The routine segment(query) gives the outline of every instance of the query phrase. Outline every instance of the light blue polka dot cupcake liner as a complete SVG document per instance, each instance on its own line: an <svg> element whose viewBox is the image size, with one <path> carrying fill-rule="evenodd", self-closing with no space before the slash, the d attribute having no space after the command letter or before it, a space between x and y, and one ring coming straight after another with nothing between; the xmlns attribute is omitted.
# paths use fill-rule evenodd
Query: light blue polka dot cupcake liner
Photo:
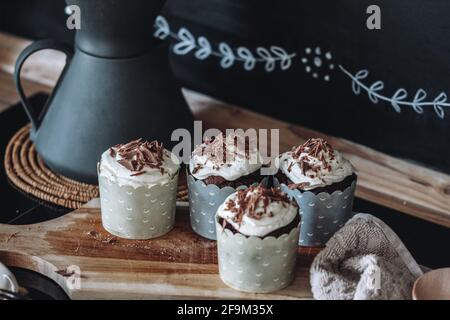
<svg viewBox="0 0 450 320"><path fill-rule="evenodd" d="M210 240L217 240L215 221L215 217L218 209L229 196L239 190L245 189L249 186L243 186L236 188L228 187L220 188L215 185L206 185L202 180L197 180L188 173L187 176L188 189L189 193L190 218L193 231L201 236ZM268 179L264 178L262 182L263 184L267 184Z"/></svg>
<svg viewBox="0 0 450 320"><path fill-rule="evenodd" d="M229 230L222 227L217 221L216 225L218 237L218 253L220 277L225 284L238 291L254 293L266 293L278 291L290 285L294 279L300 230L299 227L292 230L289 234L285 234L278 238L270 237L265 238L251 237L245 237L240 234L234 234Z"/></svg>
<svg viewBox="0 0 450 320"><path fill-rule="evenodd" d="M280 187L282 191L288 194L291 198L296 200L300 207L301 223L301 228L299 245L305 247L318 247L325 246L329 239L339 230L345 225L345 223L353 217L353 204L356 187L356 180L345 191L337 191L332 194L326 193L321 193L317 195L311 192L302 192L299 190L292 190L287 186L283 184L280 185L277 179L274 179L276 185Z"/></svg>
<svg viewBox="0 0 450 320"><path fill-rule="evenodd" d="M178 179L178 175L167 184L162 186L155 186L150 188L144 187L134 188L130 186L121 186L100 175L99 181L103 227L110 233L121 238L140 240L147 240L157 238L166 234L172 230L175 224L176 202Z"/></svg>

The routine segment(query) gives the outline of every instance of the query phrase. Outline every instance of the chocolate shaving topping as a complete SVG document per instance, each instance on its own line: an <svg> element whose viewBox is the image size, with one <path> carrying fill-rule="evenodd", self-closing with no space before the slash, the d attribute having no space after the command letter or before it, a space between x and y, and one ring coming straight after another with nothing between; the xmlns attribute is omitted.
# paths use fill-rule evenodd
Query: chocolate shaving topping
<svg viewBox="0 0 450 320"><path fill-rule="evenodd" d="M226 204L226 209L234 214L233 221L240 224L245 215L253 219L258 220L262 219L264 216L273 217L275 213L268 210L269 205L273 202L281 202L285 207L289 204L296 205L296 203L291 201L287 195L280 190L275 188L265 188L262 186L255 186L247 189L238 191L236 199L229 200ZM257 210L261 203L263 210Z"/></svg>
<svg viewBox="0 0 450 320"><path fill-rule="evenodd" d="M308 182L304 182L306 183L294 184L290 184L289 187L288 185L289 189L294 190L298 189L302 190L305 189L305 188L310 186L310 183Z"/></svg>
<svg viewBox="0 0 450 320"><path fill-rule="evenodd" d="M115 158L117 154L114 148L110 148L109 152L110 150L110 156L114 158Z"/></svg>
<svg viewBox="0 0 450 320"><path fill-rule="evenodd" d="M132 172L131 176L138 176L146 174L145 167L147 167L160 170L162 175L166 172L163 167L164 159L164 148L163 144L156 141L149 142L139 139L124 145L118 145L110 149L110 155L115 158L119 156L118 163L127 169Z"/></svg>
<svg viewBox="0 0 450 320"><path fill-rule="evenodd" d="M203 170L203 165L199 164L197 164L197 165L192 172L193 175L194 173L194 175L198 173L202 168Z"/></svg>
<svg viewBox="0 0 450 320"><path fill-rule="evenodd" d="M146 171L139 171L141 172L138 172L130 175L133 177L134 177L142 175L146 173Z"/></svg>
<svg viewBox="0 0 450 320"><path fill-rule="evenodd" d="M123 160L119 160L118 163L127 169L131 171L135 171L132 161L131 161L124 159Z"/></svg>
<svg viewBox="0 0 450 320"><path fill-rule="evenodd" d="M315 138L307 140L307 142L300 146L292 150L292 156L300 167L303 175L307 175L308 172L310 178L315 178L318 172L323 169L331 172L332 167L330 162L335 160L335 151L328 142L323 139L319 138ZM314 160L312 159L317 159L322 162L316 165L310 163ZM292 169L291 165L288 170Z"/></svg>
<svg viewBox="0 0 450 320"><path fill-rule="evenodd" d="M293 162L289 165L288 170L289 173L292 172L292 169L295 163Z"/></svg>
<svg viewBox="0 0 450 320"><path fill-rule="evenodd" d="M75 275L75 271L68 272L67 268L66 270L58 270L55 272L65 278L69 278Z"/></svg>
<svg viewBox="0 0 450 320"><path fill-rule="evenodd" d="M319 158L319 154L322 152L333 154L334 152L333 148L331 146L328 142L323 139L319 138L312 138L314 139L309 139L307 142L293 150L294 157L299 157L303 154L307 154L315 158Z"/></svg>
<svg viewBox="0 0 450 320"><path fill-rule="evenodd" d="M248 137L234 133L227 135L223 133L219 135L207 140L201 145L194 150L193 154L200 157L206 155L213 163L213 169L218 170L224 166L231 166L230 162L234 161L238 158L249 160L251 153L256 152L256 150L250 150L250 146L257 146L256 142Z"/></svg>

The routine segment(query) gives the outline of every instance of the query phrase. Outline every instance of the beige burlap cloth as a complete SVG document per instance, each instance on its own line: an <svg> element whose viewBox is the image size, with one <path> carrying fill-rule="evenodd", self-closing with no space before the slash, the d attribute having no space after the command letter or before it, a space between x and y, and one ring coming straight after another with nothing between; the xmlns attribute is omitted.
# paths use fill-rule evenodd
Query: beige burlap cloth
<svg viewBox="0 0 450 320"><path fill-rule="evenodd" d="M420 267L395 233L382 221L370 215L358 214L351 220L328 242L326 247L316 258L311 268L311 282L314 298L320 300L407 300L411 299L412 288L415 280L423 274Z"/></svg>

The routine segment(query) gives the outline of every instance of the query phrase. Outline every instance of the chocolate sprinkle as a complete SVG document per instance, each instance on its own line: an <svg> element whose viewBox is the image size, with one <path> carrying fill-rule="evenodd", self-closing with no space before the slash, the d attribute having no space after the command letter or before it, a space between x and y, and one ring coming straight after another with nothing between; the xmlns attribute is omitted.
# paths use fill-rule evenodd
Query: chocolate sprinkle
<svg viewBox="0 0 450 320"><path fill-rule="evenodd" d="M133 173L130 175L133 177L142 175L146 173L145 167L147 167L160 170L162 175L166 172L162 166L164 161L164 148L163 144L156 141L149 142L139 139L124 145L118 145L110 149L110 155L115 158L119 155L118 163Z"/></svg>

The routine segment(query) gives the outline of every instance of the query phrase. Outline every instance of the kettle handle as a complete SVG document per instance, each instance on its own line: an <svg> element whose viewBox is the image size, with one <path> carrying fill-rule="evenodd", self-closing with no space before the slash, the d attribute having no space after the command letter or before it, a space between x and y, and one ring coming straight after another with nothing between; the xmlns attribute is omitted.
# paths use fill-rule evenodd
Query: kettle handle
<svg viewBox="0 0 450 320"><path fill-rule="evenodd" d="M69 46L56 41L51 39L49 40L40 40L33 43L26 48L24 50L19 56L16 62L14 75L16 88L21 100L26 113L31 122L33 130L36 131L38 130L42 119L42 115L38 115L33 107L29 101L24 91L21 81L21 73L23 66L25 62L30 56L39 51L48 49L55 50L62 52L66 55L66 66L60 78L61 79L64 74L66 68L73 56L73 49ZM43 112L47 112L44 107ZM54 87L57 88L58 84ZM51 97L47 100L50 101Z"/></svg>

